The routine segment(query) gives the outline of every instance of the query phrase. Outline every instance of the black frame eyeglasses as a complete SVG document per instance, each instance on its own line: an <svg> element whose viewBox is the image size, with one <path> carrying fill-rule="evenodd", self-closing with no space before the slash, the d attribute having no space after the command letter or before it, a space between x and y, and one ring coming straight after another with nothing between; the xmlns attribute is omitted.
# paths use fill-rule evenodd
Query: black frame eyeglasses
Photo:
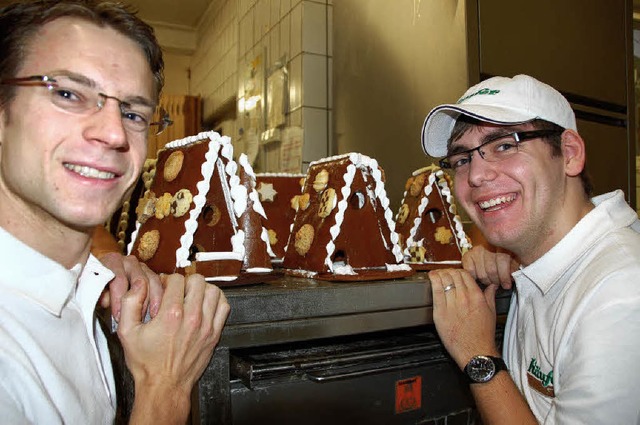
<svg viewBox="0 0 640 425"><path fill-rule="evenodd" d="M564 129L560 130L540 130L524 131L502 134L491 138L475 148L453 153L443 158L439 161L440 167L444 169L451 169L455 172L461 172L468 169L473 157L473 153L477 151L480 157L486 161L491 162L496 162L501 161L509 157L518 152L519 144L525 141L529 140L557 135L563 133Z"/></svg>
<svg viewBox="0 0 640 425"><path fill-rule="evenodd" d="M91 85L86 77L79 76L75 78L68 75L34 75L33 76L5 79L0 81L0 84L24 87L44 87L49 90L51 102L60 109L73 114L86 115L95 113L102 109L109 98L118 102L122 118L123 127L128 131L135 133L142 133L149 132L156 135L160 134L173 123L165 109L158 108L159 120L153 121L155 107L146 101L124 101L116 97L99 92Z"/></svg>

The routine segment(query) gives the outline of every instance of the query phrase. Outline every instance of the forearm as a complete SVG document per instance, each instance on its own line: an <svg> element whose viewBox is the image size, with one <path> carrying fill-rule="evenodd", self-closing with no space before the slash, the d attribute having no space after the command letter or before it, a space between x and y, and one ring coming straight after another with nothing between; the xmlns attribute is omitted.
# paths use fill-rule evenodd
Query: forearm
<svg viewBox="0 0 640 425"><path fill-rule="evenodd" d="M130 425L154 425L160 423L170 425L183 425L187 422L190 411L190 394L188 390L157 387L141 385L136 385L135 398L129 422Z"/></svg>
<svg viewBox="0 0 640 425"><path fill-rule="evenodd" d="M507 372L500 372L490 382L481 384L471 384L470 387L476 403L477 408L485 425L538 424L526 401Z"/></svg>

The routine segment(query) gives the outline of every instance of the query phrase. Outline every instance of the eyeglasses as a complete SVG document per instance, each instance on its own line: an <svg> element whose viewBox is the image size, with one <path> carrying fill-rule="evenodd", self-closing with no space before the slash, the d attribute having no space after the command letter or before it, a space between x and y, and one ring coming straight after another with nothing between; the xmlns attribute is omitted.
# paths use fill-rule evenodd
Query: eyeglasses
<svg viewBox="0 0 640 425"><path fill-rule="evenodd" d="M107 95L99 92L89 84L89 80L84 77L73 78L66 75L49 76L45 75L36 75L27 77L7 79L1 80L0 84L27 87L44 87L48 89L51 102L60 109L73 114L83 115L95 113L102 109L109 98L118 102L122 118L123 127L128 131L136 133L143 133L148 131L157 136L173 123L168 114L160 107L159 112L160 120L151 122L154 116L154 108L145 101L141 99L139 103L124 101L116 97Z"/></svg>
<svg viewBox="0 0 640 425"><path fill-rule="evenodd" d="M561 134L565 130L536 130L517 132L496 136L474 148L452 154L438 161L442 169L452 169L456 174L468 170L473 154L476 150L480 157L489 162L498 162L510 157L518 152L519 144L525 141L540 138Z"/></svg>

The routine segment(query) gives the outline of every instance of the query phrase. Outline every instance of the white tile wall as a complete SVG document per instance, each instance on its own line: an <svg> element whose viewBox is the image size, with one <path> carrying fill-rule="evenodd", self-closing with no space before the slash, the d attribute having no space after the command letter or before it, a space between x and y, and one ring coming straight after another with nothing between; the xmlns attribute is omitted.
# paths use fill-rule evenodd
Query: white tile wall
<svg viewBox="0 0 640 425"><path fill-rule="evenodd" d="M327 138L328 134L327 129L328 111L324 109L305 107L302 110L302 126L304 130L303 157L303 162L310 162L328 156L328 151Z"/></svg>
<svg viewBox="0 0 640 425"><path fill-rule="evenodd" d="M191 92L203 96L204 118L214 113L219 106L233 96L242 96L240 83L248 63L261 54L268 70L284 57L288 60L289 84L289 107L287 121L287 126L302 126L304 130L304 161L308 162L329 155L329 133L328 120L331 110L331 75L330 71L332 50L331 41L332 0L219 0L210 7L198 30L198 47L191 59ZM232 126L225 121L225 131L235 131L234 138L239 134L241 121Z"/></svg>
<svg viewBox="0 0 640 425"><path fill-rule="evenodd" d="M302 55L302 87L303 105L308 106L322 108L327 108L327 56L304 53Z"/></svg>
<svg viewBox="0 0 640 425"><path fill-rule="evenodd" d="M327 51L327 5L316 3L309 1L302 1L302 50L305 52L326 55Z"/></svg>
<svg viewBox="0 0 640 425"><path fill-rule="evenodd" d="M292 111L302 106L303 87L302 82L302 55L298 55L291 60L289 64L289 110Z"/></svg>

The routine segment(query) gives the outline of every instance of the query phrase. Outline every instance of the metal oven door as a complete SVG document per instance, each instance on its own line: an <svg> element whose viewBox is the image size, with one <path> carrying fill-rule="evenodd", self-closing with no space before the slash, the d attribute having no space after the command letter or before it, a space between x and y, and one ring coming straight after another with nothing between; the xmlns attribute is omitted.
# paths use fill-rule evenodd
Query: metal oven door
<svg viewBox="0 0 640 425"><path fill-rule="evenodd" d="M475 423L473 400L464 376L444 350L433 328L421 327L417 329L405 329L388 332L276 346L236 350L231 350L231 403L234 424L369 424L445 424L471 424Z"/></svg>

